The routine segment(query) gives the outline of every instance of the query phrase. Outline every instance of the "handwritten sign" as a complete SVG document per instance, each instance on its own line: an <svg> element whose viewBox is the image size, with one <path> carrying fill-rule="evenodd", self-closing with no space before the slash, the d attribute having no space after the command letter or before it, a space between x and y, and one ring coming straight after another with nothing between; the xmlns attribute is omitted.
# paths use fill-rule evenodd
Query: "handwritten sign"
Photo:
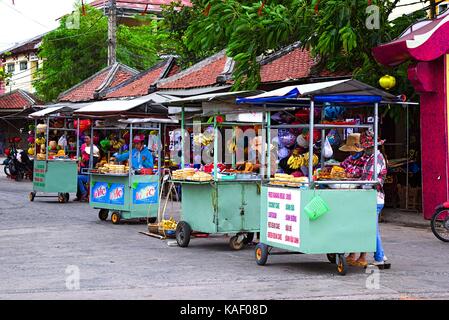
<svg viewBox="0 0 449 320"><path fill-rule="evenodd" d="M298 248L300 247L300 198L301 194L299 190L276 188L268 188L267 201L267 241L274 242Z"/></svg>

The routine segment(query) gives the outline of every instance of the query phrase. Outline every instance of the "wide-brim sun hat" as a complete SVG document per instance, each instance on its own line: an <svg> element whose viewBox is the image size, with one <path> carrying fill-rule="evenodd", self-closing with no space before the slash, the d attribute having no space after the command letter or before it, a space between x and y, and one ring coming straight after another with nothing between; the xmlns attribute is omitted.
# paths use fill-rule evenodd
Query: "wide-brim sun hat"
<svg viewBox="0 0 449 320"><path fill-rule="evenodd" d="M364 150L360 143L361 137L362 136L358 133L352 133L354 134L349 134L347 138L346 143L339 148L340 151L349 152L360 152Z"/></svg>

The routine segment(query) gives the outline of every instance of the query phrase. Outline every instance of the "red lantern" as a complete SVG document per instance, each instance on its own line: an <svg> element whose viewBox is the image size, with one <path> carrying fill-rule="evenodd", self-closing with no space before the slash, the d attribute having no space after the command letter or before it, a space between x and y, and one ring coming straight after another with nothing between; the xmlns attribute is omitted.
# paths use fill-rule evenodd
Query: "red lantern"
<svg viewBox="0 0 449 320"><path fill-rule="evenodd" d="M9 157L11 153L11 149L10 148L6 148L5 150L4 148L4 154L8 157Z"/></svg>
<svg viewBox="0 0 449 320"><path fill-rule="evenodd" d="M20 143L21 142L21 138L19 137L14 137L14 143Z"/></svg>
<svg viewBox="0 0 449 320"><path fill-rule="evenodd" d="M79 124L79 133L82 133L87 130L91 127L91 122L88 118L87 120L80 120ZM78 121L76 120L75 119L74 124L75 128L77 128L78 126Z"/></svg>

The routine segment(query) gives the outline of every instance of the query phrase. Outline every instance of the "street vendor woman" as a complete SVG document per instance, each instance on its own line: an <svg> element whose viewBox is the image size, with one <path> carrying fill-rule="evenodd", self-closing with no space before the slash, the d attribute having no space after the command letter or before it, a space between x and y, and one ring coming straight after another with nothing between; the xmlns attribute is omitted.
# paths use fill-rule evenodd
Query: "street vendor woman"
<svg viewBox="0 0 449 320"><path fill-rule="evenodd" d="M358 156L357 161L350 158L356 156L356 154L350 156L346 164L345 170L348 170L350 174L354 172L354 177L359 178L363 181L374 181L374 166L376 165L377 175L378 173L377 179L379 183L377 186L377 211L378 217L383 208L385 195L384 196L383 187L387 172L386 161L384 156L379 150L377 153L377 159L375 159L374 150L374 135L371 131L367 130L360 136L360 147L364 150L362 155ZM378 224L377 223L376 250L374 257L374 265L382 265L386 263L387 259L384 253L380 236ZM357 266L367 266L366 253L361 253L357 261L355 258L355 253L350 253L346 259L348 265ZM382 145L386 140L380 140L377 145ZM359 177L359 171L360 165L362 169ZM348 145L349 140L346 144Z"/></svg>
<svg viewBox="0 0 449 320"><path fill-rule="evenodd" d="M348 152L351 154L340 164L345 170L347 176L353 178L360 178L363 172L363 168L368 158L369 157L363 153L364 149L361 147L360 140L361 133L353 133L348 135L346 143L339 148L340 151Z"/></svg>
<svg viewBox="0 0 449 320"><path fill-rule="evenodd" d="M136 170L144 168L153 168L153 157L151 152L144 144L144 137L140 135L136 135L133 139L132 160L132 169ZM115 157L116 161L121 162L125 161L129 159L129 151L121 154L115 153L113 156Z"/></svg>

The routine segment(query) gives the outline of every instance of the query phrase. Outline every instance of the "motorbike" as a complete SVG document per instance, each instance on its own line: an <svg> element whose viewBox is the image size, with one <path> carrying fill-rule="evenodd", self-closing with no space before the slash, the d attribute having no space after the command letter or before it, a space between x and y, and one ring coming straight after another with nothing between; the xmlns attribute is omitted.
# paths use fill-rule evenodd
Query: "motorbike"
<svg viewBox="0 0 449 320"><path fill-rule="evenodd" d="M444 202L443 204L439 205L436 209L434 214L431 220L431 229L435 236L440 240L444 242L449 242L449 202Z"/></svg>
<svg viewBox="0 0 449 320"><path fill-rule="evenodd" d="M8 157L3 161L4 168L4 172L6 176L17 181L21 181L25 178L32 180L33 178L33 160L30 159L25 151L17 148L16 144L20 142L20 138L11 138L9 142L11 144L9 148L5 149L5 155Z"/></svg>

